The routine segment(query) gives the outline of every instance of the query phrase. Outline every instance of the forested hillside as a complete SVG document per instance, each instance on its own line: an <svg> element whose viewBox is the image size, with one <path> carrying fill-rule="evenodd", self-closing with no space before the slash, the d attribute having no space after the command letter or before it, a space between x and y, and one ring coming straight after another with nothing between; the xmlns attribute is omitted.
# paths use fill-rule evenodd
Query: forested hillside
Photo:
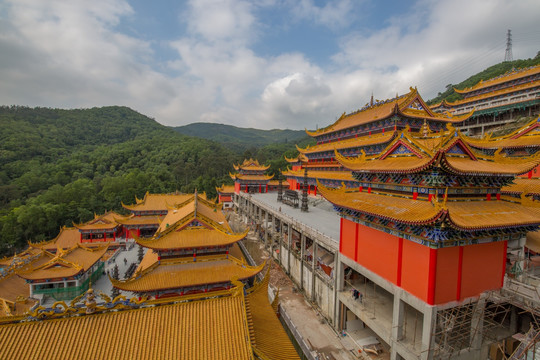
<svg viewBox="0 0 540 360"><path fill-rule="evenodd" d="M264 130L249 128L242 128L224 124L206 123L199 122L173 128L184 135L194 136L216 141L239 149L253 147L259 147L271 144L280 143L288 143L295 144L307 138L305 131L285 129Z"/></svg>
<svg viewBox="0 0 540 360"><path fill-rule="evenodd" d="M133 204L135 196L142 197L146 191L154 192L193 191L196 187L200 190L215 194L215 186L224 181L231 181L228 175L233 163L240 160L240 155L232 152L218 143L184 136L128 108L120 107L97 108L84 110L34 109L22 107L0 107L0 248L1 253L24 246L27 240L35 241L52 238L57 235L60 226L87 221L96 213L102 213L108 209L121 210L121 202Z"/></svg>
<svg viewBox="0 0 540 360"><path fill-rule="evenodd" d="M485 81L503 74L514 69L524 68L540 64L540 52L535 56L537 57L531 59L517 60L510 62L503 62L492 66L480 72L457 84L450 84L446 85L446 89L443 93L439 92L437 97L427 101L428 105L432 105L440 102L443 100L450 101L450 102L462 99L462 96L454 91L453 88L462 89L474 86L481 80Z"/></svg>
<svg viewBox="0 0 540 360"><path fill-rule="evenodd" d="M252 157L271 166L269 173L276 173L287 165L282 154L292 157L297 154L294 142L270 144L263 146L254 139L253 146L231 146L208 140L183 135L145 116L125 107L108 107L78 110L70 110L0 106L0 224L0 255L10 254L25 247L27 241L49 240L56 236L61 226L84 222L108 210L122 211L121 203L133 203L136 197L142 198L146 192L165 193L177 190L184 192L206 191L210 197L215 196L215 186L233 182L228 174L233 171L233 164L240 162L246 157Z"/></svg>

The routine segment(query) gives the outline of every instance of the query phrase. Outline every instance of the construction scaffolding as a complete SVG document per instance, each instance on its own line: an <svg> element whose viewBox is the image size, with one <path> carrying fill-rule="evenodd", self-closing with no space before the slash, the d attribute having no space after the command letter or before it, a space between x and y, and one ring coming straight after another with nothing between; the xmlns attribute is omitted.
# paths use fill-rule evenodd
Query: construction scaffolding
<svg viewBox="0 0 540 360"><path fill-rule="evenodd" d="M479 299L474 299L461 305L438 311L436 325L432 334L431 348L435 359L450 359L465 350L478 349L488 344L496 343L515 334L516 330L512 325L511 312L516 310L516 315L526 314L531 318L530 331L520 338L521 344L513 351L511 356L504 356L505 359L534 359L526 355L535 352L539 346L540 334L540 308L536 305L526 304L516 295L509 292L495 291L483 294ZM505 349L500 348L501 353L505 355Z"/></svg>

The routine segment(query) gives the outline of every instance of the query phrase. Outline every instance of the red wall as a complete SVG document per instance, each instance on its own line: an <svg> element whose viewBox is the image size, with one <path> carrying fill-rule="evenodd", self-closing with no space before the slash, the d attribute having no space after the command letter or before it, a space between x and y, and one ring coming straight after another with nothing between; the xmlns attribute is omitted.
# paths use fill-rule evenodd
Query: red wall
<svg viewBox="0 0 540 360"><path fill-rule="evenodd" d="M430 248L404 239L403 242L402 263L401 278L401 287L422 300L428 303L428 297L430 269Z"/></svg>
<svg viewBox="0 0 540 360"><path fill-rule="evenodd" d="M340 253L355 261L364 267L400 287L429 304L441 304L479 295L483 291L501 288L506 259L506 242L500 242L435 249L405 239L341 218Z"/></svg>
<svg viewBox="0 0 540 360"><path fill-rule="evenodd" d="M499 289L502 285L502 281L506 260L506 242L496 242L492 243L463 246L463 258L461 288L461 299L477 295L481 291L486 290Z"/></svg>

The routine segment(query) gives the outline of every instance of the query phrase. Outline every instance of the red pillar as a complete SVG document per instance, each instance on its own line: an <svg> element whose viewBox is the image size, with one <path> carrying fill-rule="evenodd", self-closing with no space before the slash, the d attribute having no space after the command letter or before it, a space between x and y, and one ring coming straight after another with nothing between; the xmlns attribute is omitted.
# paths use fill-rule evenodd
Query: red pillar
<svg viewBox="0 0 540 360"><path fill-rule="evenodd" d="M414 191L416 192L413 192L413 200L416 200L418 196L418 192Z"/></svg>
<svg viewBox="0 0 540 360"><path fill-rule="evenodd" d="M314 194L316 197L317 193L317 186L315 186L314 189Z"/></svg>
<svg viewBox="0 0 540 360"><path fill-rule="evenodd" d="M437 249L429 249L429 267L428 282L428 286L427 303L430 305L434 305L435 291L436 274L437 262Z"/></svg>
<svg viewBox="0 0 540 360"><path fill-rule="evenodd" d="M140 232L141 232L139 227L138 229L137 227L137 237L140 237Z"/></svg>
<svg viewBox="0 0 540 360"><path fill-rule="evenodd" d="M259 193L263 192L262 191L262 186L260 183L259 188Z"/></svg>
<svg viewBox="0 0 540 360"><path fill-rule="evenodd" d="M459 301L461 297L461 291L462 275L463 255L463 246L459 246L458 265L457 281L457 285L456 300Z"/></svg>
<svg viewBox="0 0 540 360"><path fill-rule="evenodd" d="M363 186L360 186L359 188L359 192L362 192L363 190Z"/></svg>
<svg viewBox="0 0 540 360"><path fill-rule="evenodd" d="M266 184L265 191L265 193L268 193L268 184Z"/></svg>
<svg viewBox="0 0 540 360"><path fill-rule="evenodd" d="M246 194L248 191L248 185L246 185L245 190Z"/></svg>
<svg viewBox="0 0 540 360"><path fill-rule="evenodd" d="M507 252L507 246L508 248L507 240L504 241L504 246L502 266L502 271L501 284L501 288L504 284L504 278L506 270Z"/></svg>

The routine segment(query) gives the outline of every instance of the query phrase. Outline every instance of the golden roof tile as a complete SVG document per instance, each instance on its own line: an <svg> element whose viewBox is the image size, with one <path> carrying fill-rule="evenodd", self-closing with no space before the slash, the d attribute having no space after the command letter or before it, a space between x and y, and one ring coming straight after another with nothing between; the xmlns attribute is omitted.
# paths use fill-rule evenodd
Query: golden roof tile
<svg viewBox="0 0 540 360"><path fill-rule="evenodd" d="M379 217L403 223L431 223L440 218L444 214L448 214L449 221L458 228L465 230L508 227L540 224L540 208L502 201L483 201L479 200L461 201L449 201L442 203L419 200L414 200L387 195L338 189L330 189L320 186L319 191L327 200L336 205Z"/></svg>
<svg viewBox="0 0 540 360"><path fill-rule="evenodd" d="M474 229L496 228L518 226L532 224L540 224L540 208L530 207L504 201L449 201L446 205L448 209L449 217L451 222L461 229L465 229L469 230Z"/></svg>
<svg viewBox="0 0 540 360"><path fill-rule="evenodd" d="M104 230L117 228L119 224L116 222L116 218L122 218L123 216L115 212L111 211L99 216L94 214L94 219L82 224L74 224L75 227L81 230L97 230L102 229Z"/></svg>
<svg viewBox="0 0 540 360"><path fill-rule="evenodd" d="M536 65L528 68L522 69L518 69L485 81L480 80L478 83L471 87L463 89L462 90L454 88L454 91L458 93L463 94L502 83L513 80L518 79L523 77L540 73L540 65Z"/></svg>
<svg viewBox="0 0 540 360"><path fill-rule="evenodd" d="M251 289L249 289L246 298L248 304L249 314L253 322L254 338L254 345L255 349L263 353L268 359L277 360L291 360L300 359L292 343L280 322L268 299L268 287L269 271L262 282L257 284Z"/></svg>
<svg viewBox="0 0 540 360"><path fill-rule="evenodd" d="M339 189L330 189L318 184L319 191L327 200L336 205L392 220L407 223L430 223L441 217L443 213L442 207L435 205L431 202L418 200L413 202L408 198L404 198L365 192L353 191L349 191L343 188Z"/></svg>
<svg viewBox="0 0 540 360"><path fill-rule="evenodd" d="M506 193L525 194L526 196L531 195L540 195L540 179L536 178L531 179L521 178L517 178L514 180L514 184L502 187L501 190L502 193Z"/></svg>
<svg viewBox="0 0 540 360"><path fill-rule="evenodd" d="M55 256L43 264L33 266L23 271L18 272L18 275L25 279L32 280L41 280L74 276L80 273L85 272L100 259L101 259L107 250L109 243L103 246L90 248L78 244L74 247L65 251L59 250Z"/></svg>
<svg viewBox="0 0 540 360"><path fill-rule="evenodd" d="M243 163L238 165L233 165L235 169L237 171L241 169L243 170L254 171L263 171L267 170L270 166L265 166L260 164L257 159L253 159L249 158L251 159L245 159Z"/></svg>
<svg viewBox="0 0 540 360"><path fill-rule="evenodd" d="M307 131L308 135L313 136L319 136L328 133L342 130L384 119L399 113L413 118L426 119L447 122L458 123L463 121L471 116L473 112L457 117L453 117L449 115L435 113L426 105L416 89L411 88L409 93L396 98L387 100L348 115L343 114L335 123L325 128L314 131Z"/></svg>
<svg viewBox="0 0 540 360"><path fill-rule="evenodd" d="M448 102L448 106L454 107L464 105L473 102L494 97L499 96L510 94L519 91L523 91L529 89L538 87L540 84L540 79L535 81L529 82L515 86L503 88L503 89L496 90L481 94L473 96L471 96L461 100L457 100L453 102Z"/></svg>
<svg viewBox="0 0 540 360"><path fill-rule="evenodd" d="M234 193L235 191L235 186L233 185L228 185L222 184L222 186L220 187L216 187L216 191L219 193Z"/></svg>
<svg viewBox="0 0 540 360"><path fill-rule="evenodd" d="M59 233L56 238L48 241L37 243L31 243L29 244L31 247L43 249L49 251L55 251L58 249L66 249L74 247L76 244L80 243L80 238L81 234L78 229L74 227L70 228L64 226L61 228Z"/></svg>
<svg viewBox="0 0 540 360"><path fill-rule="evenodd" d="M140 216L130 215L129 217L117 218L116 220L119 224L136 226L139 225L159 225L165 217L165 215L152 215Z"/></svg>
<svg viewBox="0 0 540 360"><path fill-rule="evenodd" d="M386 143L390 141L395 137L397 132L393 131L389 131L385 133L376 134L369 136L364 136L356 138L347 139L339 141L331 142L309 146L303 149L297 146L298 151L303 154L308 154L320 152L325 151L334 151L334 149L346 149Z"/></svg>
<svg viewBox="0 0 540 360"><path fill-rule="evenodd" d="M136 198L136 204L128 205L122 204L123 207L129 210L134 211L166 211L170 207L180 203L184 202L188 199L194 195L190 194L151 194L147 192L144 198L140 199Z"/></svg>
<svg viewBox="0 0 540 360"><path fill-rule="evenodd" d="M236 174L232 174L234 177L234 179L245 180L254 180L265 181L269 180L273 178L273 175L260 175L242 174L238 173Z"/></svg>
<svg viewBox="0 0 540 360"><path fill-rule="evenodd" d="M178 228L186 225L196 219L212 228L219 229L225 232L229 233L230 229L229 225L222 211L222 204L215 204L197 195L191 196L193 197L173 208L170 208L166 216L161 222L156 234L157 235L166 232L174 231Z"/></svg>
<svg viewBox="0 0 540 360"><path fill-rule="evenodd" d="M112 285L124 291L141 292L146 292L221 283L231 282L232 278L246 279L254 276L260 272L265 264L255 267L249 266L230 256L224 255L212 255L210 256L197 256L196 261L191 258L178 258L161 260L161 262L150 267L141 273L135 274L130 280L122 281L111 279Z"/></svg>
<svg viewBox="0 0 540 360"><path fill-rule="evenodd" d="M350 171L320 171L308 170L308 178L313 179L325 179L345 181L355 181ZM285 176L300 177L304 178L304 170L300 170L294 171L290 170L282 174Z"/></svg>
<svg viewBox="0 0 540 360"><path fill-rule="evenodd" d="M109 312L47 320L0 325L0 359L91 359L95 360L120 359L146 360L151 359L173 359L254 360L251 346L242 291L237 291L236 295L130 310Z"/></svg>
<svg viewBox="0 0 540 360"><path fill-rule="evenodd" d="M228 234L222 231L216 229L196 228L187 227L179 231L171 231L162 236L149 239L136 239L137 243L144 247L157 250L190 248L211 247L230 245L244 238L247 234L247 230L243 233Z"/></svg>

